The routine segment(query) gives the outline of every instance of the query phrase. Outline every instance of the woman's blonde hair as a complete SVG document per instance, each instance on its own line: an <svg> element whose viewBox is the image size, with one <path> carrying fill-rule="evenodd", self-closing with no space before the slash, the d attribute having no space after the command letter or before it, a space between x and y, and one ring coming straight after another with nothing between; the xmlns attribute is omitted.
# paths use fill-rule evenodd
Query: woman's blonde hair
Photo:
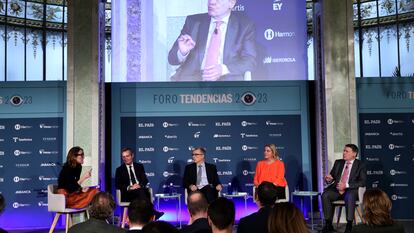
<svg viewBox="0 0 414 233"><path fill-rule="evenodd" d="M276 148L276 145L274 144L267 144L263 147L266 147L270 148L270 149L272 152L274 158L278 160L280 159L279 153Z"/></svg>
<svg viewBox="0 0 414 233"><path fill-rule="evenodd" d="M363 199L364 218L367 225L375 226L392 225L394 222L391 216L392 203L387 194L379 189L370 189L365 192Z"/></svg>

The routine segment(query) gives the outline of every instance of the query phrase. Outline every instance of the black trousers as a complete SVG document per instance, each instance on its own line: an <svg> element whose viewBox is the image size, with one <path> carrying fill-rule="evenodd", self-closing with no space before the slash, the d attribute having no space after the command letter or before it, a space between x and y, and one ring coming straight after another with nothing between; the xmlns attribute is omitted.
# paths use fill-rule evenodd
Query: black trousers
<svg viewBox="0 0 414 233"><path fill-rule="evenodd" d="M354 219L354 214L356 206L356 204L355 204L358 199L358 189L347 189L344 194L341 195L336 189L327 189L323 192L322 197L322 203L324 215L325 220L332 222L333 217L334 213L334 208L332 204L333 201L340 200L345 200L346 216L347 221L353 221Z"/></svg>
<svg viewBox="0 0 414 233"><path fill-rule="evenodd" d="M121 200L124 202L130 202L134 200L135 199L145 199L151 202L149 190L146 188L139 188L139 189L127 191L122 193L121 196Z"/></svg>
<svg viewBox="0 0 414 233"><path fill-rule="evenodd" d="M206 198L208 203L210 204L210 203L218 198L218 192L215 188L210 185L207 185L202 188L197 190L199 191L204 194L204 195Z"/></svg>

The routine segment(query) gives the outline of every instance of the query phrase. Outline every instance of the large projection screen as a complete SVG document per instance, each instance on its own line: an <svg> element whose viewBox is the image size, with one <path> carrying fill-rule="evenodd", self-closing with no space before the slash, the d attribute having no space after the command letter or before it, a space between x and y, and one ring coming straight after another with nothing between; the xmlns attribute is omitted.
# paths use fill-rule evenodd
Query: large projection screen
<svg viewBox="0 0 414 233"><path fill-rule="evenodd" d="M112 82L159 82L182 81L204 81L202 77L206 52L212 32L214 26L210 26L209 5L209 0L171 0L144 1L140 0L112 0ZM306 0L263 0L259 1L237 0L227 23L227 27L224 31L220 64L225 64L230 73L221 77L216 81L265 80L307 80L307 63ZM169 52L173 47L174 43L182 33L190 35L194 41L195 45L183 62L178 65L169 58ZM229 0L211 1L212 2L225 2ZM183 28L187 19L187 27Z"/></svg>

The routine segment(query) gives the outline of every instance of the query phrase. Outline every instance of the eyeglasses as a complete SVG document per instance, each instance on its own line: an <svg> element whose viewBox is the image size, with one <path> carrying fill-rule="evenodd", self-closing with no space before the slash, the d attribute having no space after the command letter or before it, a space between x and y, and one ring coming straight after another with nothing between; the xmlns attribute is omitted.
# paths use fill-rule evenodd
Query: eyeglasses
<svg viewBox="0 0 414 233"><path fill-rule="evenodd" d="M198 153L193 153L192 156L199 156L204 154Z"/></svg>
<svg viewBox="0 0 414 233"><path fill-rule="evenodd" d="M84 156L84 153L77 153L76 156Z"/></svg>

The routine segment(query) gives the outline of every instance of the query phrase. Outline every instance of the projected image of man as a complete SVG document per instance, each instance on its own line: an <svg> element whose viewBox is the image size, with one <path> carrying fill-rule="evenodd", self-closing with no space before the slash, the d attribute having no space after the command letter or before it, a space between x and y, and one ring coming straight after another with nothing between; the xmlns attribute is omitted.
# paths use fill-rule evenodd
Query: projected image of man
<svg viewBox="0 0 414 233"><path fill-rule="evenodd" d="M243 80L245 72L254 70L256 64L256 58L255 27L252 21L239 12L232 12L232 8L236 5L236 0L208 0L208 13L187 16L185 23L178 38L169 52L168 60L171 65L180 65L171 79L175 81L208 81Z"/></svg>

